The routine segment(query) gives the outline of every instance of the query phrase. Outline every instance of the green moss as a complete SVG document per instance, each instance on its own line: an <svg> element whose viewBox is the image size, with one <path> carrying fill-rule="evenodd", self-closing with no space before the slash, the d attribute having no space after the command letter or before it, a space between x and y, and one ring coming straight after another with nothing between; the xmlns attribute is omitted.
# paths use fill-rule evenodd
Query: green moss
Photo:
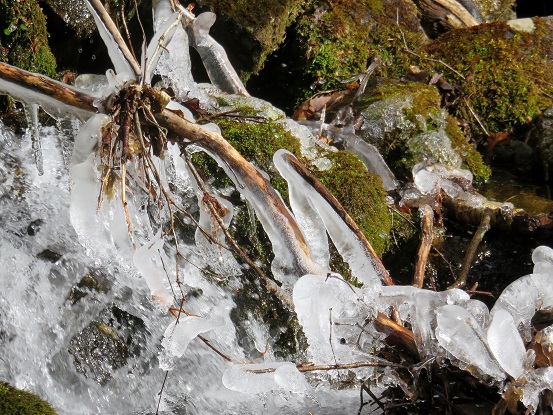
<svg viewBox="0 0 553 415"><path fill-rule="evenodd" d="M416 16L418 11L410 0L342 0L326 1L315 2L312 11L301 18L297 28L300 38L299 42L306 60L304 71L308 77L295 93L297 103L312 94L313 90L307 88L310 84L317 85L317 90L343 89L342 80L352 75L364 72L368 63L377 55L381 57L383 63L377 72L384 77L398 77L404 73L409 66L419 61L405 50L402 33L413 49L422 44L425 38ZM399 27L397 23L399 13Z"/></svg>
<svg viewBox="0 0 553 415"><path fill-rule="evenodd" d="M457 71L453 72L444 66L440 69L448 81L458 85L470 106L490 133L495 133L512 129L529 122L546 108L552 105L553 85L553 64L550 58L552 46L553 24L536 18L537 29L531 33L518 32L503 22L485 24L470 28L457 30L444 34L427 47L426 51L434 57L442 60ZM482 131L464 100L460 99L452 109L453 115L469 122L472 135L483 135Z"/></svg>
<svg viewBox="0 0 553 415"><path fill-rule="evenodd" d="M33 393L17 389L5 382L0 382L0 413L7 415L56 415L56 411L46 402Z"/></svg>
<svg viewBox="0 0 553 415"><path fill-rule="evenodd" d="M489 166L485 164L481 155L468 141L466 137L461 130L458 123L454 117L448 116L445 130L447 135L451 139L452 146L463 159L463 167L471 171L476 181L484 181L489 179L491 175L491 170Z"/></svg>
<svg viewBox="0 0 553 415"><path fill-rule="evenodd" d="M15 1L5 0L0 0L0 60L30 71L40 73L52 77L56 77L56 61L48 45L48 34L46 28L46 18L36 0Z"/></svg>

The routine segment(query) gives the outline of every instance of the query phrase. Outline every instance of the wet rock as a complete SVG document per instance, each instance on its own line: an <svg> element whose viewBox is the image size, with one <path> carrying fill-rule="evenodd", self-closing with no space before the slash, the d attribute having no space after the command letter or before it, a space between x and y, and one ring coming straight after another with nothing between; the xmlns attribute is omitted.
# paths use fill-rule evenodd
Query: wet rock
<svg viewBox="0 0 553 415"><path fill-rule="evenodd" d="M143 350L145 337L148 333L144 323L141 319L113 305L113 308L103 311L97 320L92 322L71 339L68 351L72 355L76 369L86 377L92 379L101 385L105 385L112 378L114 371L128 364L128 359L140 355Z"/></svg>
<svg viewBox="0 0 553 415"><path fill-rule="evenodd" d="M111 287L111 283L105 274L100 271L92 270L83 277L71 290L67 299L71 304L74 304L91 293L107 293Z"/></svg>
<svg viewBox="0 0 553 415"><path fill-rule="evenodd" d="M50 249L46 249L37 254L37 258L46 261L53 263L55 263L60 260L63 255L56 252Z"/></svg>
<svg viewBox="0 0 553 415"><path fill-rule="evenodd" d="M41 227L44 222L42 219L37 219L35 220L34 220L28 225L27 230L27 234L30 236L34 236L39 231Z"/></svg>
<svg viewBox="0 0 553 415"><path fill-rule="evenodd" d="M485 22L489 22L501 20L509 20L515 18L516 16L514 9L516 5L516 0L473 0L476 5L480 11L482 17Z"/></svg>
<svg viewBox="0 0 553 415"><path fill-rule="evenodd" d="M127 361L129 353L126 345L111 326L101 322L92 322L76 336L70 342L69 352L73 357L75 366L78 372L104 386L112 377L113 371L124 366Z"/></svg>
<svg viewBox="0 0 553 415"><path fill-rule="evenodd" d="M52 77L56 75L56 61L48 45L48 35L46 27L46 19L37 0L30 0L22 2L16 2L9 0L0 0L0 35L0 60L27 70L40 73Z"/></svg>
<svg viewBox="0 0 553 415"><path fill-rule="evenodd" d="M437 163L457 168L462 166L469 169L478 180L487 179L490 173L481 156L471 145L460 129L457 123L440 105L440 96L436 87L415 83L383 82L368 92L363 104L365 108L360 110L365 120L360 131L363 139L377 147L397 177L409 178L413 167L420 162Z"/></svg>
<svg viewBox="0 0 553 415"><path fill-rule="evenodd" d="M243 79L247 79L252 73L257 73L261 68L267 55L275 50L283 42L287 29L295 19L305 4L305 0L287 0L283 1L263 0L252 2L238 2L230 0L200 0L198 5L208 8L216 14L218 19L211 33L216 40L222 44L235 68Z"/></svg>

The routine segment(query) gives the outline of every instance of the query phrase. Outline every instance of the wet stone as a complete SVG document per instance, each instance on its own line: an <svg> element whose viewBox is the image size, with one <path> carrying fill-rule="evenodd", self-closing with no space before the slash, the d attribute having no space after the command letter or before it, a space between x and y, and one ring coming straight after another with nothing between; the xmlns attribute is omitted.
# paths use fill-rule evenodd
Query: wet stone
<svg viewBox="0 0 553 415"><path fill-rule="evenodd" d="M35 220L34 220L28 225L27 230L27 234L30 236L34 236L39 231L41 227L44 222L42 219L37 219Z"/></svg>
<svg viewBox="0 0 553 415"><path fill-rule="evenodd" d="M96 270L93 270L82 277L82 278L71 290L66 300L72 304L76 304L80 300L85 297L90 293L107 293L111 287L111 283L106 275L100 271Z"/></svg>
<svg viewBox="0 0 553 415"><path fill-rule="evenodd" d="M99 315L97 320L93 321L79 333L71 339L68 351L72 355L76 369L86 377L95 381L103 386L112 379L114 371L128 365L129 358L137 357L142 353L148 332L143 321L139 318L113 305L110 309L105 310Z"/></svg>
<svg viewBox="0 0 553 415"><path fill-rule="evenodd" d="M53 263L55 263L61 259L62 255L54 251L49 249L46 249L41 252L37 254L37 258L40 259Z"/></svg>
<svg viewBox="0 0 553 415"><path fill-rule="evenodd" d="M69 353L73 356L75 366L78 372L82 373L86 377L94 380L101 385L105 385L112 377L113 371L124 366L127 362L129 352L125 343L117 334L113 328L101 322L95 322L91 323L70 341Z"/></svg>

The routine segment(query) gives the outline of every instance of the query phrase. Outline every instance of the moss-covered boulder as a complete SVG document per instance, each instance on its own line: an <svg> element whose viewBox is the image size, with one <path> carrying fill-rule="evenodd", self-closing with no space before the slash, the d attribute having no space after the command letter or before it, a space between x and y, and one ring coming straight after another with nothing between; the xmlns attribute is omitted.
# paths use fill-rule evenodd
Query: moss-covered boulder
<svg viewBox="0 0 553 415"><path fill-rule="evenodd" d="M457 30L444 34L426 47L426 52L433 58L445 63L434 67L450 82L459 88L459 98L451 108L453 114L469 123L470 132L474 135L484 135L484 130L476 119L477 116L484 127L490 134L514 129L531 121L545 109L551 106L553 93L553 22L543 19L526 20L527 25L522 25L520 21L484 24L470 28Z"/></svg>
<svg viewBox="0 0 553 415"><path fill-rule="evenodd" d="M219 21L213 28L212 32L215 38L224 46L240 76L244 81L260 70L268 54L272 53L283 41L286 35L286 30L303 9L307 0L287 0L283 1L271 0L259 0L255 1L245 0L199 0L199 5L208 8L216 14Z"/></svg>
<svg viewBox="0 0 553 415"><path fill-rule="evenodd" d="M479 9L483 19L486 22L515 19L516 15L514 10L516 5L516 0L473 0Z"/></svg>
<svg viewBox="0 0 553 415"><path fill-rule="evenodd" d="M0 414L7 415L56 415L56 411L51 406L51 405L36 395L30 392L18 389L4 382L0 382Z"/></svg>
<svg viewBox="0 0 553 415"><path fill-rule="evenodd" d="M27 70L40 73L52 77L56 77L56 61L48 45L48 35L46 27L46 19L41 8L36 0L15 1L9 0L0 0L0 60Z"/></svg>
<svg viewBox="0 0 553 415"><path fill-rule="evenodd" d="M442 164L453 167L463 167L470 170L478 181L489 178L490 171L483 161L481 156L468 141L455 119L440 107L441 97L436 87L418 83L409 83L390 81L384 81L369 92L363 103L365 107L362 111L365 121L361 130L364 139L377 147L397 176L409 180L414 165L423 161Z"/></svg>

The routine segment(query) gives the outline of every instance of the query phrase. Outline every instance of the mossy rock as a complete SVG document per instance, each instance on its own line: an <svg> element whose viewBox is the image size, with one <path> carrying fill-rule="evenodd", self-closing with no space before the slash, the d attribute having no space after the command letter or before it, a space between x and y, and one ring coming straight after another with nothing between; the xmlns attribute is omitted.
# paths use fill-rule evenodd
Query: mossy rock
<svg viewBox="0 0 553 415"><path fill-rule="evenodd" d="M343 89L343 80L353 75L365 72L368 64L378 55L382 60L382 64L378 71L380 75L390 78L399 78L413 62L414 56L406 51L403 38L414 48L425 43L427 39L420 25L415 5L409 0L325 0L315 2L311 10L299 19L297 26L299 51L304 58L303 68L305 75L293 93L297 103L319 90Z"/></svg>
<svg viewBox="0 0 553 415"><path fill-rule="evenodd" d="M225 48L242 79L246 81L251 75L257 73L262 67L267 55L275 51L285 38L286 30L303 9L307 0L259 0L255 1L245 0L201 0L197 2L202 6L207 7L216 14L219 21L213 28L212 34Z"/></svg>
<svg viewBox="0 0 553 415"><path fill-rule="evenodd" d="M52 77L56 77L56 61L48 45L48 35L46 27L46 19L41 8L36 0L17 1L7 0L0 0L0 60L29 71L43 74Z"/></svg>
<svg viewBox="0 0 553 415"><path fill-rule="evenodd" d="M409 179L414 165L423 161L438 163L454 167L461 167L469 169L477 180L486 180L490 174L490 169L483 161L482 156L475 150L461 130L456 120L440 107L441 98L437 89L433 86L417 83L410 83L390 81L382 81L370 91L361 106L365 121L361 131L365 140L377 146L385 159L398 177Z"/></svg>
<svg viewBox="0 0 553 415"><path fill-rule="evenodd" d="M535 28L530 32L522 31L514 28L506 22L498 22L452 31L443 35L427 46L426 52L432 57L440 60L448 65L439 67L440 71L449 82L458 86L466 101L460 98L452 108L452 114L469 123L471 133L476 136L485 134L472 113L476 114L488 132L493 133L512 130L529 122L552 104L553 88L553 22L535 17L533 21Z"/></svg>
<svg viewBox="0 0 553 415"><path fill-rule="evenodd" d="M0 414L7 415L57 415L56 411L51 406L51 405L36 395L30 392L18 389L4 382L0 382Z"/></svg>

